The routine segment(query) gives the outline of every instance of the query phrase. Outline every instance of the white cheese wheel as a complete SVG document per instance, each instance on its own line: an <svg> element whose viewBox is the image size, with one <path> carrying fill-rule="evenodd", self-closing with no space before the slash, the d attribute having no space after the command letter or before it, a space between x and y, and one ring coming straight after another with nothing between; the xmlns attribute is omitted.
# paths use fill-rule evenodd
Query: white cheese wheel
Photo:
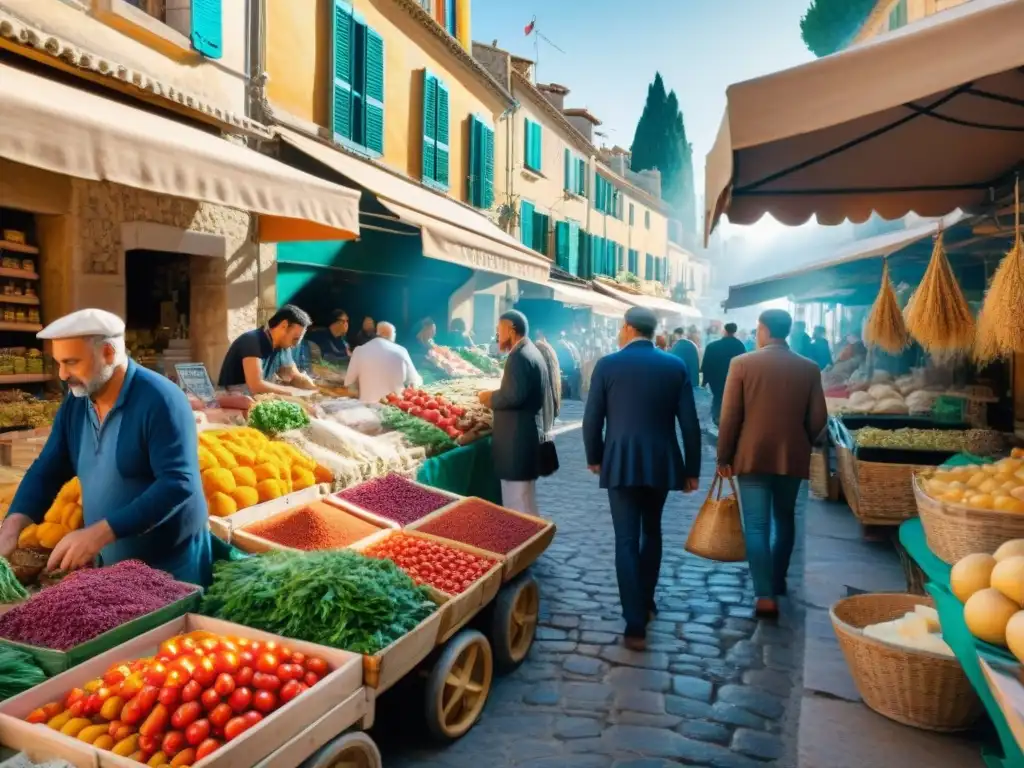
<svg viewBox="0 0 1024 768"><path fill-rule="evenodd" d="M938 614L935 608L927 605L920 604L915 607L915 613L925 618L928 625L929 632L937 633L941 632L941 627Z"/></svg>

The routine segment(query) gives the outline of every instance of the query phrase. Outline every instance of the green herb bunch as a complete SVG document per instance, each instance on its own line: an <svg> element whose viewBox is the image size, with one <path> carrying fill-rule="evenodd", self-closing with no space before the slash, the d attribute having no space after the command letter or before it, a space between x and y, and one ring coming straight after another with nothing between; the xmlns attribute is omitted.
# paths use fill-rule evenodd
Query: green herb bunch
<svg viewBox="0 0 1024 768"><path fill-rule="evenodd" d="M0 645L0 701L10 698L43 682L47 679L46 675L38 666L30 655L18 649L5 645Z"/></svg>
<svg viewBox="0 0 1024 768"><path fill-rule="evenodd" d="M0 604L22 601L28 597L28 593L21 583L17 579L8 561L4 558L0 556Z"/></svg>
<svg viewBox="0 0 1024 768"><path fill-rule="evenodd" d="M371 558L349 550L300 553L277 551L239 561L221 561L216 564L212 586L207 590L202 609L207 615L287 637L364 654L375 654L409 632L437 609L426 588L417 585L391 561Z"/></svg>
<svg viewBox="0 0 1024 768"><path fill-rule="evenodd" d="M256 404L249 410L248 425L269 436L273 436L291 430L307 426L310 422L307 412L297 403L279 400L266 400Z"/></svg>
<svg viewBox="0 0 1024 768"><path fill-rule="evenodd" d="M409 414L394 406L387 406L381 412L381 423L385 428L401 432L408 441L413 445L426 448L430 454L436 454L455 448L456 444L446 432L438 427L420 418Z"/></svg>

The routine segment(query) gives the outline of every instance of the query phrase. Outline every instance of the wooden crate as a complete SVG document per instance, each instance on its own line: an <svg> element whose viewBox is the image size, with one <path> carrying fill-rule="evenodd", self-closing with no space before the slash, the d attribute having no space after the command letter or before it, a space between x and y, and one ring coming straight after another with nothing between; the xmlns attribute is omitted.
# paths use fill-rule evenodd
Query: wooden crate
<svg viewBox="0 0 1024 768"><path fill-rule="evenodd" d="M471 586L460 594L452 595L427 585L439 606L442 617L437 643L445 642L473 619L480 610L492 601L501 587L504 564L504 557L469 545L406 529L403 534L416 538L437 542L450 548L494 560L496 564ZM350 547L356 551L361 552L385 539L392 534L394 530L382 530L380 533L362 540Z"/></svg>
<svg viewBox="0 0 1024 768"><path fill-rule="evenodd" d="M27 469L41 453L50 433L50 427L35 429L14 431L0 434L0 464L17 469Z"/></svg>
<svg viewBox="0 0 1024 768"><path fill-rule="evenodd" d="M429 656L437 644L443 615L440 609L430 615L414 629L374 655L363 655L363 684L375 690L378 695L388 690ZM439 599L435 596L435 603Z"/></svg>
<svg viewBox="0 0 1024 768"><path fill-rule="evenodd" d="M279 550L297 552L305 551L274 542L247 531L243 528L237 528L232 535L232 545L245 552L253 554ZM350 513L335 506L327 504L322 498L295 506L308 507L333 515L347 515L375 528L375 530L381 530L373 523L351 515ZM274 516L284 514L295 507L291 506L284 510L279 510ZM250 524L268 519L265 515L248 524ZM371 534L366 538L370 538L375 534Z"/></svg>
<svg viewBox="0 0 1024 768"><path fill-rule="evenodd" d="M396 521L388 519L340 497L339 492L328 495L325 501L344 510L375 524L383 528L402 529L402 525ZM424 517L433 515L442 510L447 509L464 498L452 493L416 482L410 478L404 478L425 489L451 499L450 503ZM414 521L409 527L420 521Z"/></svg>
<svg viewBox="0 0 1024 768"><path fill-rule="evenodd" d="M273 500L257 504L239 511L227 517L209 517L210 528L213 533L228 544L232 544L235 531L249 524L260 521L292 508L306 505L322 500L329 489L329 485L315 485L311 487L291 493Z"/></svg>
<svg viewBox="0 0 1024 768"><path fill-rule="evenodd" d="M208 758L195 763L196 768L247 768L279 749L308 726L360 690L362 678L360 655L278 636L231 623L188 613L121 645L0 704L0 739L7 743L6 732L25 733L22 726L27 726L40 748L52 744L72 749L81 742L41 725L29 725L23 721L33 709L60 698L71 689L103 675L110 666L123 660L150 656L164 639L197 630L204 630L223 635L237 636L264 641L273 640L309 655L323 658L334 667L333 671L295 701L285 705ZM94 754L98 768L138 768L138 763L106 751L82 745Z"/></svg>
<svg viewBox="0 0 1024 768"><path fill-rule="evenodd" d="M487 556L503 558L503 581L507 582L524 571L537 560L550 545L556 532L556 527L553 522L496 505L485 500L473 497L473 501L482 502L505 513L538 523L542 525L539 531L521 544L505 554L492 552L488 550L478 550ZM415 522L406 528L407 532L412 531L421 532L420 529L430 521L450 511L455 505L450 505L434 512ZM446 543L453 543L459 546L472 546L441 537L433 536Z"/></svg>

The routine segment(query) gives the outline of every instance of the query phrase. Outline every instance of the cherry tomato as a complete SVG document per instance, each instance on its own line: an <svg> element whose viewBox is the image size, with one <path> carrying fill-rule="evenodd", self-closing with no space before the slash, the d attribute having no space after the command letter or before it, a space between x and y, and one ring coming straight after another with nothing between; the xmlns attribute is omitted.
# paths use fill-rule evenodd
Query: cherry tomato
<svg viewBox="0 0 1024 768"><path fill-rule="evenodd" d="M157 737L166 731L167 725L170 718L170 711L165 705L157 703L139 728L139 736Z"/></svg>
<svg viewBox="0 0 1024 768"><path fill-rule="evenodd" d="M209 712L218 706L221 702L221 698L214 689L211 688L204 691L201 696L201 702L204 709Z"/></svg>
<svg viewBox="0 0 1024 768"><path fill-rule="evenodd" d="M214 660L208 657L198 659L195 669L191 671L191 679L197 682L204 687L210 686L216 678L217 672Z"/></svg>
<svg viewBox="0 0 1024 768"><path fill-rule="evenodd" d="M227 723L232 717L233 713L230 707L225 703L221 703L210 712L209 719L212 725L216 727L225 727Z"/></svg>
<svg viewBox="0 0 1024 768"><path fill-rule="evenodd" d="M203 693L203 688L196 680L190 680L185 686L181 688L181 702L187 702L199 700Z"/></svg>
<svg viewBox="0 0 1024 768"><path fill-rule="evenodd" d="M171 731L166 734L161 742L160 749L167 755L173 757L186 748L187 742L185 734L179 731Z"/></svg>
<svg viewBox="0 0 1024 768"><path fill-rule="evenodd" d="M158 696L158 702L170 708L175 708L180 701L182 688L164 687L160 689Z"/></svg>
<svg viewBox="0 0 1024 768"><path fill-rule="evenodd" d="M235 690L236 686L235 681L231 675L226 673L222 673L218 675L214 684L214 690L222 697L228 696Z"/></svg>
<svg viewBox="0 0 1024 768"><path fill-rule="evenodd" d="M156 657L167 660L174 660L180 655L182 651L177 638L171 638L161 643Z"/></svg>
<svg viewBox="0 0 1024 768"><path fill-rule="evenodd" d="M143 679L146 684L158 687L162 687L165 682L168 670L167 665L161 662L156 662L147 668L143 675Z"/></svg>
<svg viewBox="0 0 1024 768"><path fill-rule="evenodd" d="M190 679L200 660L199 657L192 655L183 655L174 660L169 666L169 672L177 671L186 676L186 682Z"/></svg>
<svg viewBox="0 0 1024 768"><path fill-rule="evenodd" d="M278 666L276 672L276 676L283 681L296 680L302 678L305 672L302 666L290 663L286 663Z"/></svg>
<svg viewBox="0 0 1024 768"><path fill-rule="evenodd" d="M252 701L252 693L250 689L246 687L239 687L232 692L228 700L228 704L236 714L243 714L249 707Z"/></svg>
<svg viewBox="0 0 1024 768"><path fill-rule="evenodd" d="M263 719L263 715L259 712L255 710L251 710L243 715L243 719L249 724L249 727L251 727L259 722Z"/></svg>
<svg viewBox="0 0 1024 768"><path fill-rule="evenodd" d="M227 638L221 638L220 645L221 650L233 653L237 655L240 650L240 648L234 640Z"/></svg>
<svg viewBox="0 0 1024 768"><path fill-rule="evenodd" d="M266 690L258 690L252 700L253 707L258 711L265 714L272 712L277 706L277 697L273 692Z"/></svg>
<svg viewBox="0 0 1024 768"><path fill-rule="evenodd" d="M190 677L189 673L182 669L178 668L171 668L168 672L165 682L165 686L174 687L182 687L190 681Z"/></svg>
<svg viewBox="0 0 1024 768"><path fill-rule="evenodd" d="M307 672L304 677L303 681L306 686L311 687L315 686L320 680L319 676L312 672Z"/></svg>
<svg viewBox="0 0 1024 768"><path fill-rule="evenodd" d="M254 676L253 681L253 686L258 689L264 690L275 691L279 689L281 682L277 677L271 674L266 674L258 671Z"/></svg>
<svg viewBox="0 0 1024 768"><path fill-rule="evenodd" d="M201 640L198 647L203 650L206 655L209 655L215 653L221 649L221 642L216 638L211 637Z"/></svg>
<svg viewBox="0 0 1024 768"><path fill-rule="evenodd" d="M196 762L195 751L193 748L189 747L181 751L173 758L169 764L170 768L186 768Z"/></svg>
<svg viewBox="0 0 1024 768"><path fill-rule="evenodd" d="M268 652L276 655L280 647L280 644L272 640L261 643L261 650L264 652Z"/></svg>
<svg viewBox="0 0 1024 768"><path fill-rule="evenodd" d="M219 673L233 674L238 671L240 666L238 654L230 651L219 651L214 658L216 670Z"/></svg>
<svg viewBox="0 0 1024 768"><path fill-rule="evenodd" d="M156 704L159 696L160 689L154 686L146 685L139 692L134 699L139 705L140 709L144 715L148 714Z"/></svg>
<svg viewBox="0 0 1024 768"><path fill-rule="evenodd" d="M240 651L238 655L240 665L243 667L251 667L255 666L256 656L250 649L245 648Z"/></svg>
<svg viewBox="0 0 1024 768"><path fill-rule="evenodd" d="M243 666L234 676L236 684L239 686L247 686L251 685L254 674L254 669L250 666Z"/></svg>
<svg viewBox="0 0 1024 768"><path fill-rule="evenodd" d="M306 688L305 685L297 680L289 680L283 684L280 690L280 698L283 703L289 702L301 693Z"/></svg>
<svg viewBox="0 0 1024 768"><path fill-rule="evenodd" d="M208 738L201 742L194 753L197 761L201 760L213 753L222 746L221 742L213 738Z"/></svg>
<svg viewBox="0 0 1024 768"><path fill-rule="evenodd" d="M250 726L243 717L234 717L225 726L224 731L225 735L225 739L229 742L236 738L246 731Z"/></svg>
<svg viewBox="0 0 1024 768"><path fill-rule="evenodd" d="M179 641L179 645L184 653L192 653L197 646L197 642L195 638L191 636L184 636Z"/></svg>
<svg viewBox="0 0 1024 768"><path fill-rule="evenodd" d="M160 739L159 735L139 735L138 742L139 751L147 755L155 754L160 748Z"/></svg>
<svg viewBox="0 0 1024 768"><path fill-rule="evenodd" d="M192 746L198 746L208 738L211 731L211 722L205 718L194 722L187 727L185 731L185 737L187 742Z"/></svg>
<svg viewBox="0 0 1024 768"><path fill-rule="evenodd" d="M305 654L298 652L293 652L291 659L291 663L300 665L304 665L306 658Z"/></svg>
<svg viewBox="0 0 1024 768"><path fill-rule="evenodd" d="M265 652L259 655L256 662L256 670L263 673L270 674L275 673L279 665L277 656L273 653Z"/></svg>
<svg viewBox="0 0 1024 768"><path fill-rule="evenodd" d="M181 705L176 709L171 717L171 724L174 729L179 730L183 730L200 718L203 713L203 708L199 702L193 701Z"/></svg>

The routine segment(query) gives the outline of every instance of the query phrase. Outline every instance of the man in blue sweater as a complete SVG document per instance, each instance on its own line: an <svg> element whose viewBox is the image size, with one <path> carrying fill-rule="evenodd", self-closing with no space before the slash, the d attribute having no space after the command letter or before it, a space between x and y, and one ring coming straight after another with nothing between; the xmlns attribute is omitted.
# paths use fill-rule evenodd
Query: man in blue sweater
<svg viewBox="0 0 1024 768"><path fill-rule="evenodd" d="M136 558L181 580L206 586L211 578L212 558L206 506L198 463L197 438L193 414L185 394L169 380L130 361L125 350L124 321L109 312L89 308L58 319L37 335L52 342L53 357L70 392L58 411L44 449L24 477L0 530L0 556L9 556L16 547L20 532L31 523L40 523L61 487L76 475L81 483L84 527L65 536L52 551L47 570L71 570L93 565L99 559L104 566Z"/></svg>

